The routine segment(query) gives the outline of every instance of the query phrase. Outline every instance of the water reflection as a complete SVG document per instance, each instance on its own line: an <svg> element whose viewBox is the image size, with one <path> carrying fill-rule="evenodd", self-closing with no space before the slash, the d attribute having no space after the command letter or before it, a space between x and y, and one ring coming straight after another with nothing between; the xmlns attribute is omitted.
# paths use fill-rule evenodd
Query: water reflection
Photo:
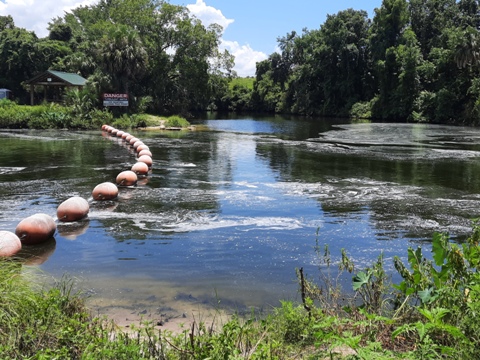
<svg viewBox="0 0 480 360"><path fill-rule="evenodd" d="M24 265L40 265L45 263L52 255L56 249L56 241L54 237L40 244L25 246L23 246L20 252L16 254L15 258L21 259Z"/></svg>
<svg viewBox="0 0 480 360"><path fill-rule="evenodd" d="M66 239L71 240L76 240L78 236L86 233L88 229L90 223L90 219L84 219L80 221L71 222L65 223L67 222L59 223L57 226L57 231L60 236Z"/></svg>

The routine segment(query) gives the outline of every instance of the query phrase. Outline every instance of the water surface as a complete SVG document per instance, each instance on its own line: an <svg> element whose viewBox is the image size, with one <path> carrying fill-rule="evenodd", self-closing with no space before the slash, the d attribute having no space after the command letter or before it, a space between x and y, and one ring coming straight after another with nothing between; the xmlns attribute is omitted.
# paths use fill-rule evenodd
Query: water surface
<svg viewBox="0 0 480 360"><path fill-rule="evenodd" d="M121 188L119 199L107 202L92 202L91 190L103 181L114 181L119 172L130 168L135 162L134 152L119 139L98 131L75 132L63 131L0 131L0 228L13 231L20 220L40 211L55 216L57 206L71 196L82 196L91 202L88 220L71 224L60 224L54 240L39 248L28 248L37 257L28 262L58 279L65 273L74 276L91 295L91 302L100 309L114 306L139 311L150 309L174 311L176 302L198 305L226 306L234 309L261 308L279 304L278 300L298 298L295 271L302 266L309 275L316 278L319 261L314 250L316 245L328 245L333 256L337 258L344 247L359 268L369 265L382 252L390 269L393 255L405 256L407 247L423 246L428 252L431 237L435 231L448 232L459 242L471 230L471 219L479 216L480 170L480 133L479 129L418 124L349 124L337 119L297 120L276 118L202 119L196 122L198 130L185 132L131 131L151 148L155 162L151 174L134 188Z"/></svg>

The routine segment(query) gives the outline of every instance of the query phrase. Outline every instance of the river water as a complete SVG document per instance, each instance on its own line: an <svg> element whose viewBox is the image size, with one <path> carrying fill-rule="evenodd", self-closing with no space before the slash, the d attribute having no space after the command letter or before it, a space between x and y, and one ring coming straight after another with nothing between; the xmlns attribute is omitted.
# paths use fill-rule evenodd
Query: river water
<svg viewBox="0 0 480 360"><path fill-rule="evenodd" d="M223 306L240 311L254 307L260 309L278 305L280 299L298 299L295 269L302 267L313 280L317 275L319 260L314 247L328 245L334 260L339 258L341 249L345 249L358 268L368 266L383 252L387 269L392 269L392 256L405 257L407 247L423 246L427 253L433 232L449 232L455 241L460 241L470 232L472 219L480 216L480 129L418 124L349 123L336 119L299 120L281 117L197 119L195 131L170 132L155 130L130 131L148 145L153 154L154 163L151 174L134 188L121 188L117 201L92 202L91 190L104 180L114 182L118 173L129 169L135 162L134 152L119 139L98 131L0 131L0 229L12 231L23 218L42 211L55 217L57 205L71 196L82 196L90 202L89 220L71 224L60 224L54 239L39 247L23 247L26 264L58 279L65 274L71 275L90 296L93 305L99 312L114 307L134 312L184 312L193 306Z"/></svg>

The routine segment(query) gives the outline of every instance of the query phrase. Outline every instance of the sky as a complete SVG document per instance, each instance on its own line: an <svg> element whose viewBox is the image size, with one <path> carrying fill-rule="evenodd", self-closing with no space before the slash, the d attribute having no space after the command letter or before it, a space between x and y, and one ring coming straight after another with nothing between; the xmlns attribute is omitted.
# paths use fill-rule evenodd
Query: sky
<svg viewBox="0 0 480 360"><path fill-rule="evenodd" d="M339 12L350 8L366 11L371 19L374 15L374 9L381 6L382 0L237 0L170 0L170 4L186 6L190 13L198 18L207 26L211 23L221 24L224 30L221 47L226 49L235 56L235 70L239 76L255 76L256 62L266 59L269 55L278 50L277 39L295 30L300 35L304 28L310 30L319 29L326 19L327 15L333 15ZM35 32L38 37L44 37L48 35L47 27L52 18L63 17L65 13L81 5L85 6L94 4L98 0L0 0L0 16L11 15L17 27L21 27Z"/></svg>

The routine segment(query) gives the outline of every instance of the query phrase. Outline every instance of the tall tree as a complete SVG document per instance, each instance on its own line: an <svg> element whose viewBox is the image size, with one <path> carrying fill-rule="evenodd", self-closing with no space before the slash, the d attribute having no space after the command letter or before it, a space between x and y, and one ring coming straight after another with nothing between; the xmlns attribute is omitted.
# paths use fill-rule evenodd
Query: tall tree
<svg viewBox="0 0 480 360"><path fill-rule="evenodd" d="M411 28L415 33L422 51L423 57L427 58L432 48L441 46L442 42L442 33L445 28L453 26L457 13L457 5L455 0L410 0L408 6Z"/></svg>
<svg viewBox="0 0 480 360"><path fill-rule="evenodd" d="M130 82L145 72L147 63L147 53L137 31L124 25L110 27L106 35L99 41L97 50L98 52L98 62L106 71L112 75L114 86L116 86L116 91L122 91L128 94Z"/></svg>
<svg viewBox="0 0 480 360"><path fill-rule="evenodd" d="M3 86L12 90L16 96L20 96L25 93L21 85L22 82L31 78L35 75L37 71L45 70L47 69L38 69L36 61L37 57L37 46L38 39L34 32L31 32L24 29L15 27L10 29L9 27L0 32L0 82ZM23 101L28 100L24 97Z"/></svg>
<svg viewBox="0 0 480 360"><path fill-rule="evenodd" d="M367 37L370 24L366 12L348 9L333 15L328 15L326 20L319 30L305 31L302 37L288 37L279 39L283 50L281 59L283 67L275 66L275 58L270 59L273 69L278 68L282 70L280 79L289 78L286 94L283 98L284 108L310 115L314 114L323 115L346 115L353 104L359 101L366 100L369 92L368 88L371 84L368 73L368 58ZM274 81L279 77L272 76Z"/></svg>
<svg viewBox="0 0 480 360"><path fill-rule="evenodd" d="M400 82L399 74L401 70L402 65L398 55L404 54L404 49L398 47L406 40L403 36L407 26L409 18L407 10L407 2L404 0L384 0L380 8L376 9L371 29L370 42L371 53L374 71L378 84L378 93L372 109L372 114L374 117L399 120L405 119L409 116L411 111L401 106L400 103L405 103L405 99L399 98L404 92L399 90ZM409 40L406 46L412 46L415 41ZM408 35L407 40L415 36L415 33Z"/></svg>

